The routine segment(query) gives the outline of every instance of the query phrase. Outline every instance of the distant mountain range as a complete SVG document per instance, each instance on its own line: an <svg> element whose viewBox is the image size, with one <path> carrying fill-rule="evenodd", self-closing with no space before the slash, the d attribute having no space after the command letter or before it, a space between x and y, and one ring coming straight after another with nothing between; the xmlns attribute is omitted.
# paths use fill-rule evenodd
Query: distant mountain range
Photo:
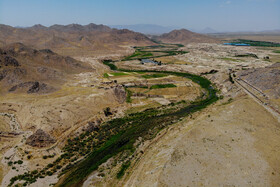
<svg viewBox="0 0 280 187"><path fill-rule="evenodd" d="M165 42L188 43L212 42L216 40L208 36L192 32L186 29L176 30L172 27L166 27L155 25L134 25L123 27L125 26L114 26L117 28L111 28L107 26L91 23L87 25L74 24L64 25L60 25L56 24L48 27L38 24L31 27L13 27L6 25L0 24L0 46L2 46L16 42L20 42L28 46L38 49L50 49L59 54L73 56L77 56L93 54L105 54L114 52L118 53L123 50L125 46L132 46L155 45L154 41L142 33L157 34L158 37L154 37L156 40ZM206 28L203 32L215 32L210 28Z"/></svg>
<svg viewBox="0 0 280 187"><path fill-rule="evenodd" d="M119 29L128 29L133 31L138 32L145 34L152 35L159 35L170 32L173 30L177 30L182 28L181 27L175 26L164 26L153 24L135 24L131 25L109 25L109 27ZM229 33L248 34L278 34L280 33L280 29L271 30L257 31L233 31L235 32L227 31L219 31L214 29L210 27L205 27L207 28L201 29L185 28L193 32L199 33L202 34L210 34Z"/></svg>
<svg viewBox="0 0 280 187"><path fill-rule="evenodd" d="M119 29L128 29L133 31L138 32L145 34L154 35L158 35L166 33L173 31L171 30L181 29L181 27L173 26L164 26L153 24L136 24L132 25L109 25L109 27ZM219 32L209 27L205 27L207 28L201 30L195 29L188 29L194 32L205 34L215 33Z"/></svg>
<svg viewBox="0 0 280 187"><path fill-rule="evenodd" d="M0 24L0 46L16 42L20 42L28 46L33 47L37 49L42 49L46 48L51 49L56 52L65 55L77 56L98 53L108 53L112 54L112 52L124 49L124 46L145 45L151 45L155 43L143 34L134 32L126 29L119 30L117 29L113 29L107 26L90 23L91 24L85 25L74 24L64 25L53 25L48 27L38 24L31 27L19 28L9 26Z"/></svg>
<svg viewBox="0 0 280 187"><path fill-rule="evenodd" d="M154 35L158 35L166 33L173 31L171 30L181 29L181 27L173 26L164 26L153 24L136 24L132 25L109 25L109 27L119 29L128 29L133 31L138 32L145 34ZM200 33L203 34L215 33L219 32L209 27L205 27L207 28L201 30L195 29L188 29L194 32Z"/></svg>
<svg viewBox="0 0 280 187"><path fill-rule="evenodd" d="M268 34L275 35L280 34L280 30L257 32L246 32L218 33L213 29L208 27L200 31L195 32L185 29L173 29L177 27L166 27L157 25L145 24L119 26L110 26L116 28L111 28L108 26L91 23L87 25L72 24L66 25L58 25L56 24L48 27L38 24L31 27L13 27L6 25L0 24L0 47L11 43L20 42L27 46L37 49L50 49L59 54L73 56L77 56L101 54L110 54L115 53L119 55L126 55L127 51L127 46L139 46L154 45L156 44L153 39L167 43L180 43L184 44L191 43L206 43L219 42L217 36L222 35L226 36L236 34ZM143 34L152 34L154 35L149 37Z"/></svg>
<svg viewBox="0 0 280 187"><path fill-rule="evenodd" d="M144 33L142 34L159 35L165 33L167 33L175 29L179 29L179 27L171 26L163 26L152 24L135 24L133 25L109 25L109 27L119 29L128 29L137 32Z"/></svg>

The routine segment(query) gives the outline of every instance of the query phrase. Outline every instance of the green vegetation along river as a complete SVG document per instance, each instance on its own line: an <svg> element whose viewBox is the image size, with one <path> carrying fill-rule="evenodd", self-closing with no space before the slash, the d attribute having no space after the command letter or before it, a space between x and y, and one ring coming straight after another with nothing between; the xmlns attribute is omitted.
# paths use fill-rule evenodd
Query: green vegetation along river
<svg viewBox="0 0 280 187"><path fill-rule="evenodd" d="M98 129L88 132L83 133L77 137L68 140L68 142L63 149L64 153L51 164L39 171L35 170L12 178L10 185L12 185L17 181L23 181L27 185L33 183L39 178L43 178L47 175L52 175L53 173L60 172L62 176L56 186L81 186L86 179L93 171L97 170L100 165L120 153L127 155L127 158L134 153L137 147L136 142L141 137L143 141L153 139L159 131L181 120L188 115L204 108L218 100L216 93L216 91L209 80L200 76L188 73L165 71L130 70L122 69L118 69L111 60L102 62L107 65L113 70L120 72L150 72L178 76L187 78L200 85L200 86L207 92L194 102L181 101L176 103L172 103L168 105L155 108L151 108L144 111L127 115L121 118L113 119L100 125ZM130 164L130 159L129 161L124 162L116 177L121 178Z"/></svg>
<svg viewBox="0 0 280 187"><path fill-rule="evenodd" d="M188 115L204 108L218 100L216 93L216 91L209 80L200 76L188 73L164 71L155 71L118 69L118 71L131 72L149 72L169 74L184 77L190 79L194 82L199 84L204 90L207 90L207 94L203 97L192 103L181 102L175 103L171 103L170 105L146 110L142 112L131 114L122 118L114 119L110 121L105 125L107 130L112 131L116 131L99 149L89 154L86 159L85 159L68 172L66 174L63 179L59 184L59 186L80 186L88 176L102 164L112 157L121 152L127 151L131 154L135 151L136 147L134 147L136 140L140 137L146 140L153 138L162 129L180 120ZM123 168L129 167L129 163L126 161L117 176L119 179L124 173ZM113 63L110 63L113 70L117 69Z"/></svg>

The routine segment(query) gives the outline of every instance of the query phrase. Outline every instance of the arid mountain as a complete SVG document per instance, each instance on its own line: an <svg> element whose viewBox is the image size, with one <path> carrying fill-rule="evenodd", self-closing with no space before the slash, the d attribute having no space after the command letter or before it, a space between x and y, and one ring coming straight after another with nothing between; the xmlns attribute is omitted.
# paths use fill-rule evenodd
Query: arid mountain
<svg viewBox="0 0 280 187"><path fill-rule="evenodd" d="M91 67L70 57L61 56L55 53L48 49L37 50L32 48L27 47L20 43L15 43L4 47L0 49L0 81L1 93L11 92L15 92L40 93L47 93L58 89L61 84L67 79L67 76L71 76L72 74L87 71L94 71Z"/></svg>
<svg viewBox="0 0 280 187"><path fill-rule="evenodd" d="M124 46L133 46L150 45L154 44L149 38L142 34L138 33L125 29L122 30L112 29L109 27L102 25L97 25L92 23L87 25L72 24L68 25L55 25L48 27L40 25L35 25L31 27L25 28L15 28L10 26L4 25L0 25L0 45L8 44L18 42L20 42L24 44L35 48L42 49L48 48L60 54L67 55L75 56L95 54L106 53L110 52L110 53L125 49Z"/></svg>
<svg viewBox="0 0 280 187"><path fill-rule="evenodd" d="M182 30L174 30L168 33L160 35L160 36L154 38L157 40L167 43L179 43L183 44L194 43L214 43L218 42L218 40L214 38L201 34L195 33L185 29L180 29Z"/></svg>
<svg viewBox="0 0 280 187"><path fill-rule="evenodd" d="M113 25L109 26L112 28L121 29L128 29L133 31L138 32L145 34L152 35L158 35L162 34L167 33L175 29L177 29L177 27L169 26L164 26L153 24L134 24L132 25Z"/></svg>

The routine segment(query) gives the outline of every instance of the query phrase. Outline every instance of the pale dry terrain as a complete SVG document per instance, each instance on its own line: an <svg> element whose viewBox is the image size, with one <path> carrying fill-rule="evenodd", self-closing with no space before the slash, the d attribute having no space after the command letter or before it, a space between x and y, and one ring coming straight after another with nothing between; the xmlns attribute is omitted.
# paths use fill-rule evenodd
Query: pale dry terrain
<svg viewBox="0 0 280 187"><path fill-rule="evenodd" d="M131 170L131 172L125 180L125 186L230 186L277 186L280 181L280 170L279 149L280 131L279 122L261 106L249 97L242 95L237 98L231 103L225 105L217 104L199 114L195 120L187 120L171 128L163 138L156 142L151 146L140 160Z"/></svg>
<svg viewBox="0 0 280 187"><path fill-rule="evenodd" d="M18 135L12 135L1 137L1 142L0 146L2 165L0 172L0 178L3 179L2 169L6 174L9 173L1 185L7 186L11 177L26 172L24 171L43 167L47 164L56 159L61 153L61 149L68 137L73 136L73 133L78 133L80 127L86 125L88 121L102 120L107 120L103 112L104 108L110 107L115 115L120 115L126 104L122 102L120 103L113 89L98 88L102 83L102 78L95 72L86 72L84 73L76 74L63 85L61 89L52 93L43 95L22 93L8 93L1 96L0 103L0 112L15 115L16 119L19 124L19 129L15 131L9 128L10 119L4 116L0 116L1 128L5 132L12 132L21 133ZM42 148L31 147L25 144L25 139L38 129L42 129L56 139L56 143L50 147ZM15 165L16 169L13 170L7 166L9 161L23 160L24 164L20 165ZM91 61L91 66L94 62L96 67L99 67L100 72L107 69L97 61ZM43 159L43 155L53 155L54 153L56 156L47 160ZM29 155L32 156L30 160L26 157ZM20 169L24 166L26 168Z"/></svg>

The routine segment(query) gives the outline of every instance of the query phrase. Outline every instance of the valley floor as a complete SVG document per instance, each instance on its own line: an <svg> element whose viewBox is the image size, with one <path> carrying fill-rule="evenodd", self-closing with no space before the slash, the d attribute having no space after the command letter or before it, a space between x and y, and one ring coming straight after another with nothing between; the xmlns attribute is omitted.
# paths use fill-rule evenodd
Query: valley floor
<svg viewBox="0 0 280 187"><path fill-rule="evenodd" d="M252 68L261 68L271 65L280 60L280 55L272 51L276 49L266 49L254 47L246 47L226 46L219 44L190 44L181 49L189 52L181 55L160 57L155 59L162 62L161 66L150 64L141 64L139 60L121 61L113 63L120 68L128 69L187 72L205 77L211 81L219 91L218 95L224 97L218 102L171 125L158 133L154 139L143 143L137 148L135 156L122 178L117 179L116 175L123 163L116 159L117 164L113 166L112 158L102 165L86 179L83 186L228 186L250 186L254 187L273 186L277 187L280 183L280 122L260 104L251 97L239 86L229 81L229 74L232 70L237 72ZM0 98L0 113L8 112L14 114L21 130L27 134L20 134L9 137L0 136L0 159L2 160L0 170L0 182L3 186L7 186L11 177L21 174L28 170L41 169L53 162L62 154L62 150L68 138L77 137L85 128L89 121L108 121L112 118L122 117L127 114L142 111L148 108L154 108L183 100L193 101L203 94L203 89L188 79L171 76L166 76L149 79L153 73L143 74L111 71L108 67L101 63L100 59L107 59L103 56L94 58L84 57L76 58L87 63L98 71L77 74L66 82L59 91L46 95L8 94ZM58 139L56 144L45 148L36 148L25 144L26 138L39 127ZM30 185L44 187L59 180L56 173L40 180ZM125 88L124 92L131 91L131 101L127 102L127 95L115 90L118 86L133 83L135 87ZM0 115L0 131L6 132L9 127L8 118ZM151 90L151 86L169 83L172 87ZM245 57L237 57L236 54L256 54L259 58ZM104 111L105 107L110 107L113 115L109 117L105 116ZM23 165L13 164L14 170L8 162L23 159ZM270 97L270 101L274 107L279 109L280 105ZM14 151L9 158L5 158L10 149ZM44 160L45 155L56 155ZM270 56L270 60L264 60L265 56ZM211 70L217 71L212 75Z"/></svg>

